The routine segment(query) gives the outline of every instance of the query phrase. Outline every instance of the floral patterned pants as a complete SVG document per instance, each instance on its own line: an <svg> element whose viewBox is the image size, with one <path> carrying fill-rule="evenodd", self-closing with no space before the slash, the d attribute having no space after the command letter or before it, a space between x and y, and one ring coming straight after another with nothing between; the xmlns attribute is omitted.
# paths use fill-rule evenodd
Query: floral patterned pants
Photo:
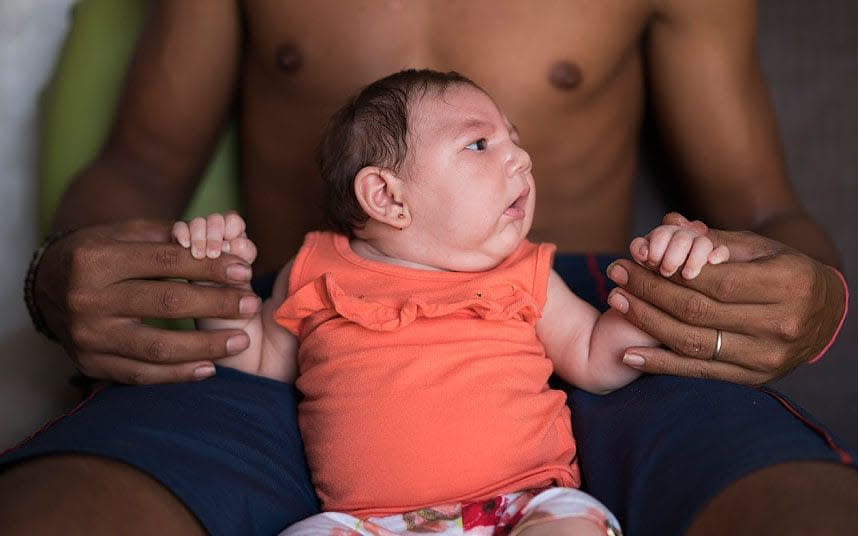
<svg viewBox="0 0 858 536"><path fill-rule="evenodd" d="M455 535L515 535L528 526L566 518L582 518L592 521L608 536L620 536L621 532L616 518L596 499L577 489L556 487L538 490L532 490L510 493L483 501L445 505L425 508L401 514L363 520L347 514L334 512L324 512L292 525L281 534L288 536L313 536L324 535L335 536L440 534Z"/></svg>

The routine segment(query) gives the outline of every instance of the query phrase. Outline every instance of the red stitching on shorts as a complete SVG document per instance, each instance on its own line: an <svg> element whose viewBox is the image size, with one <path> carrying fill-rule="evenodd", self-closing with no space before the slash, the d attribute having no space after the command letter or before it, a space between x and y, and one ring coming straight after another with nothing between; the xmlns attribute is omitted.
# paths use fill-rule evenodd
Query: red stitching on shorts
<svg viewBox="0 0 858 536"><path fill-rule="evenodd" d="M586 254L586 261L589 272L594 281L597 294L601 304L607 304L607 292L605 279L599 268L597 260L594 254Z"/></svg>
<svg viewBox="0 0 858 536"><path fill-rule="evenodd" d="M786 399L777 393L765 388L761 388L761 391L767 393L778 401L789 411L809 428L822 438L834 452L838 454L840 461L844 464L849 465L853 465L853 458L847 451L839 446L827 431L821 428L805 417Z"/></svg>
<svg viewBox="0 0 858 536"><path fill-rule="evenodd" d="M85 404L90 401L99 390L100 389L94 389L92 393L70 410L65 413L48 420L43 426L22 440L17 444L0 453L1 457L21 447L34 438L49 429L60 420L71 415L79 410Z"/></svg>

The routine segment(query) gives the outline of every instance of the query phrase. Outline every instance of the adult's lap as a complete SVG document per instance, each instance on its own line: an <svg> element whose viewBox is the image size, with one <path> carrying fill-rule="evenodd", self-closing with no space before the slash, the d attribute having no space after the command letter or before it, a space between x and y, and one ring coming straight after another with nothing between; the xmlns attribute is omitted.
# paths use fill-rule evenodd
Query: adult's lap
<svg viewBox="0 0 858 536"><path fill-rule="evenodd" d="M203 382L146 386L116 386L103 389L68 415L54 422L18 447L0 456L0 467L41 455L74 452L102 456L125 462L149 474L173 492L197 517L211 534L271 534L298 520L318 512L318 504L310 483L296 420L296 396L293 386L219 367L216 376Z"/></svg>

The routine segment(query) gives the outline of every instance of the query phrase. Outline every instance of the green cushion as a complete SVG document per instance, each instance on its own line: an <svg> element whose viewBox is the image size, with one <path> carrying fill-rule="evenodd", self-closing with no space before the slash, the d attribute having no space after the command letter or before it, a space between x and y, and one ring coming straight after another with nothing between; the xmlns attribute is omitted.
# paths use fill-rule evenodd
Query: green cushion
<svg viewBox="0 0 858 536"><path fill-rule="evenodd" d="M45 235L58 202L69 180L95 156L108 132L126 68L147 13L148 2L144 0L79 0L72 8L69 32L59 55L54 73L41 94L40 108L39 173L39 232ZM238 207L237 170L237 155L234 129L230 127L224 136L184 217L188 217Z"/></svg>

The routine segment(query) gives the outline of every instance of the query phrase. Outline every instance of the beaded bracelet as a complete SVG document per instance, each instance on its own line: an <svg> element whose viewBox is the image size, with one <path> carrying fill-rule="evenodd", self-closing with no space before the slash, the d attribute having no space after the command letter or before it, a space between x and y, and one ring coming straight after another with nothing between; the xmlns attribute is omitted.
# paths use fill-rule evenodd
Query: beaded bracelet
<svg viewBox="0 0 858 536"><path fill-rule="evenodd" d="M49 328L35 300L35 286L40 262L46 250L53 244L72 233L75 229L64 229L53 233L46 238L40 246L34 252L24 282L24 301L28 310L32 323L36 331L59 343L59 338Z"/></svg>

